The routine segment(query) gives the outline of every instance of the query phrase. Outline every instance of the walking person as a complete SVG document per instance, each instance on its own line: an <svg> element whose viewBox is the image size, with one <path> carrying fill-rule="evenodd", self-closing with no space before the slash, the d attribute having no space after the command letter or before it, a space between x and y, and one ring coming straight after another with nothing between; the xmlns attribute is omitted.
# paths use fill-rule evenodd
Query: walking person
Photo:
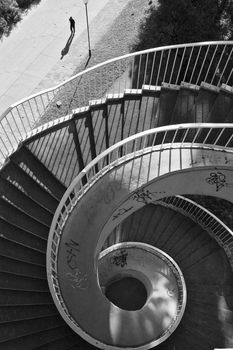
<svg viewBox="0 0 233 350"><path fill-rule="evenodd" d="M72 34L75 33L75 20L71 17L69 18L70 24L70 30Z"/></svg>

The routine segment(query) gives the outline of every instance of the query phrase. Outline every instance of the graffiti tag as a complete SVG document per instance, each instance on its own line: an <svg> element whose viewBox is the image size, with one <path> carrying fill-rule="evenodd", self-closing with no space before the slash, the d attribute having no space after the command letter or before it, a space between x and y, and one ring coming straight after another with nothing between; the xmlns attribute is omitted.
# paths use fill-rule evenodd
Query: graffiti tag
<svg viewBox="0 0 233 350"><path fill-rule="evenodd" d="M79 247L79 243L75 242L72 238L70 241L65 243L66 249L66 253L67 253L66 257L67 265L68 265L70 269L75 270L73 269L77 269L78 265L77 260L77 255L80 251Z"/></svg>
<svg viewBox="0 0 233 350"><path fill-rule="evenodd" d="M113 220L117 219L119 217L124 214L133 209L133 206L129 207L131 208L122 208L118 209L117 213L113 216Z"/></svg>
<svg viewBox="0 0 233 350"><path fill-rule="evenodd" d="M76 268L74 273L68 273L66 274L69 279L71 282L71 284L72 288L77 289L79 289L84 290L88 288L88 278L87 274L83 274L78 268Z"/></svg>
<svg viewBox="0 0 233 350"><path fill-rule="evenodd" d="M217 172L211 172L209 177L207 179L206 177L206 182L211 185L215 185L216 186L216 190L217 192L223 187L226 185L226 176L222 173L219 171L215 171Z"/></svg>
<svg viewBox="0 0 233 350"><path fill-rule="evenodd" d="M126 250L120 250L120 252L117 252L117 254L113 256L110 260L111 264L115 264L113 265L124 267L126 264L127 266L127 258L128 254Z"/></svg>
<svg viewBox="0 0 233 350"><path fill-rule="evenodd" d="M151 191L144 189L146 188L141 188L139 189L133 193L132 198L134 200L141 203L146 204L150 203L154 198L152 197L158 194L165 194L165 191L153 192L149 192Z"/></svg>

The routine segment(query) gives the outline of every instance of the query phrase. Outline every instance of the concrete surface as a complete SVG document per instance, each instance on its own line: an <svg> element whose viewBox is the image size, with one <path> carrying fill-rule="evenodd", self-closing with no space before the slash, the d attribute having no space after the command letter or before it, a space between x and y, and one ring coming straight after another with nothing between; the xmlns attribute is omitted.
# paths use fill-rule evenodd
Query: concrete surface
<svg viewBox="0 0 233 350"><path fill-rule="evenodd" d="M44 90L61 82L70 77L78 66L88 54L88 46L85 8L83 0L41 0L40 4L32 9L29 13L17 26L12 32L8 38L4 38L0 43L0 115L12 104L38 91ZM89 0L88 5L88 13L90 29L91 49L95 45L121 11L131 0ZM76 33L70 45L66 45L70 36L69 19L70 15L76 20ZM66 47L67 54L61 59L61 51Z"/></svg>

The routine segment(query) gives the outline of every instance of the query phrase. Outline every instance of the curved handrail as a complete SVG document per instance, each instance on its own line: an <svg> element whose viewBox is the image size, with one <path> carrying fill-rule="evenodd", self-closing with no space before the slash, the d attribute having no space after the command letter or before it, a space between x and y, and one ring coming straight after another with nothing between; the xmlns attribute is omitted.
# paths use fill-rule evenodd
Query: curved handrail
<svg viewBox="0 0 233 350"><path fill-rule="evenodd" d="M218 42L208 41L210 42L205 42L191 43L172 45L160 47L153 48L139 51L127 54L111 59L105 61L86 69L65 80L65 81L52 87L31 95L18 101L10 106L8 108L2 115L0 118L0 121L4 115L11 109L22 103L27 101L30 99L45 93L53 91L62 87L66 84L76 79L81 76L91 72L96 69L121 60L129 57L133 57L138 56L143 54L147 54L156 52L169 50L173 49L186 48L198 47L214 45L233 45L233 41L216 41Z"/></svg>
<svg viewBox="0 0 233 350"><path fill-rule="evenodd" d="M67 219L81 197L98 179L115 166L135 157L153 152L157 150L160 151L179 147L214 149L224 151L226 144L232 146L227 150L233 154L233 145L231 141L233 138L233 126L230 124L181 124L167 127L161 127L139 133L128 138L114 145L100 155L95 159L79 174L66 191L56 211L51 227L48 240L47 259L47 270L49 285L54 291L56 296L56 303L60 305L62 312L72 325L79 327L66 307L60 289L57 273L57 255L63 227ZM208 230L212 230L215 238L219 241L223 242L223 247L230 259L232 255L231 251L226 245L224 240L228 236L221 237L222 231L216 235L215 230L215 224L222 224L211 213L207 213L209 217L213 217L214 223L210 222L208 226L202 217L203 224ZM196 142L199 136L203 136L204 132L204 142L201 144ZM212 145L207 142L211 135L216 139ZM228 137L224 142L220 142L222 137L225 138L228 133ZM223 224L224 234L227 229L227 235L229 231ZM83 184L82 180L86 177L87 183ZM232 242L232 233L230 233L230 245ZM100 167L96 174L96 164ZM158 138L161 143L155 143ZM192 216L196 210L192 210ZM229 239L226 244L229 245ZM159 176L160 170L157 171ZM105 160L109 161L106 164Z"/></svg>
<svg viewBox="0 0 233 350"><path fill-rule="evenodd" d="M198 85L202 82L206 82L218 86L223 82L227 84L233 85L233 70L232 66L233 54L233 41L220 41L218 42L209 42L184 44L160 47L138 52L132 53L106 61L77 74L60 84L48 89L30 96L12 105L4 112L0 118L0 152L4 160L13 149L17 148L20 141L25 138L25 135L41 122L41 118L57 118L72 112L73 109L82 106L87 105L91 99L104 98L108 92L115 94L122 92L126 88L140 89L144 85L161 85L162 81L172 84L177 84L183 81ZM122 74L127 71L127 76Z"/></svg>
<svg viewBox="0 0 233 350"><path fill-rule="evenodd" d="M195 221L213 237L224 250L228 258L233 270L233 233L228 226L224 224L221 220L208 210L199 204L183 196L178 195L176 196L166 197L158 201L158 204L172 208L184 214L190 218Z"/></svg>
<svg viewBox="0 0 233 350"><path fill-rule="evenodd" d="M50 229L50 237L54 234L58 238L65 223L70 213L80 198L97 180L114 167L125 162L129 158L136 157L146 153L150 153L155 149L163 150L164 149L171 149L174 147L180 147L218 149L225 150L225 147L228 147L228 151L233 153L233 124L180 124L169 126L156 128L145 131L129 137L119 142L103 152L87 165L73 181L64 194L56 211ZM206 142L213 137L211 143ZM160 174L160 169L158 166L158 177ZM202 143L198 142L201 136Z"/></svg>

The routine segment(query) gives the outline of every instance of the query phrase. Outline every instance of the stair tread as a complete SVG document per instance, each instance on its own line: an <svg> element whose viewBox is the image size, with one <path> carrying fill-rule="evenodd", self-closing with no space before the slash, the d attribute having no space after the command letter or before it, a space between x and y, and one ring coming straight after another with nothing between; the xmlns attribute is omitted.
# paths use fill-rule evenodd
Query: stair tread
<svg viewBox="0 0 233 350"><path fill-rule="evenodd" d="M42 182L44 186L46 186L50 192L50 194L56 198L58 200L60 200L64 193L66 189L66 187L45 167L43 163L40 162L38 158L34 156L32 152L26 147L22 146L11 158L15 163L19 165L21 163L25 164L33 173L38 179L38 180Z"/></svg>

